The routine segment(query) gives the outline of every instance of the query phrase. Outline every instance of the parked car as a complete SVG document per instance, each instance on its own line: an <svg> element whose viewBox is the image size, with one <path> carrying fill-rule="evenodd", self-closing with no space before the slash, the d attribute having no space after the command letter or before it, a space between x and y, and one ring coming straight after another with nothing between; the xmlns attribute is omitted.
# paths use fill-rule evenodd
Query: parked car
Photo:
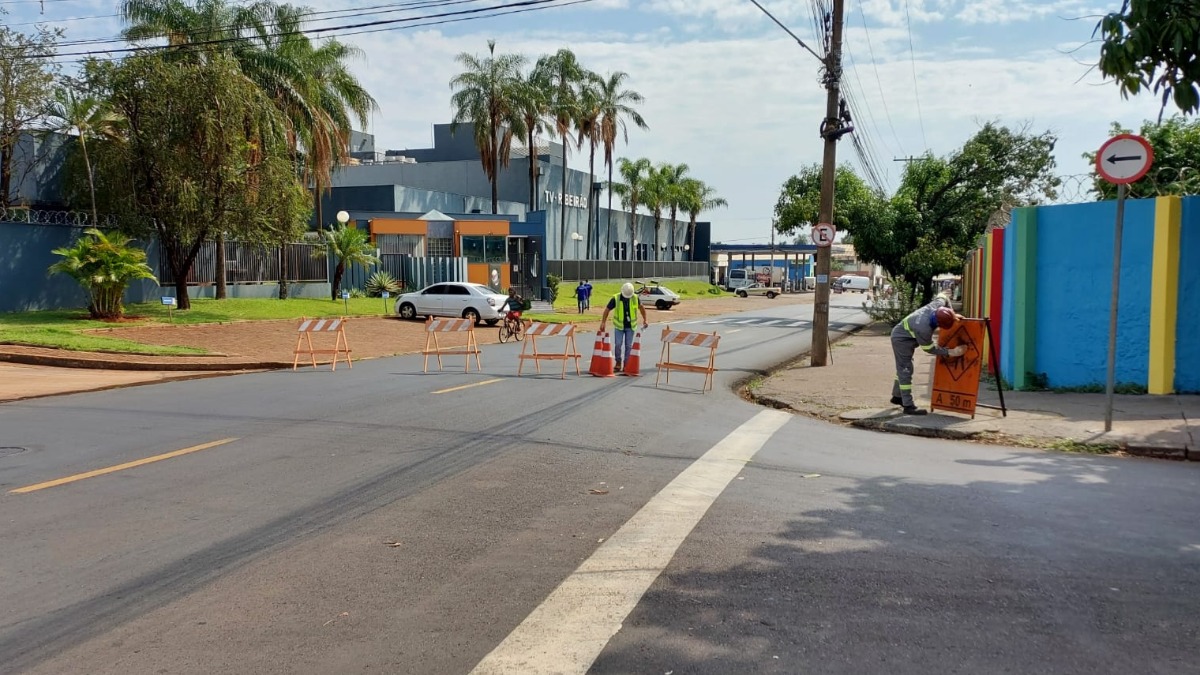
<svg viewBox="0 0 1200 675"><path fill-rule="evenodd" d="M648 286L643 283L638 292L639 303L645 306L652 306L659 310L668 310L681 302L680 296L669 289L657 284L657 282L651 281L652 285Z"/></svg>
<svg viewBox="0 0 1200 675"><path fill-rule="evenodd" d="M405 319L432 316L443 316L468 318L477 323L482 321L491 326L496 325L502 317L499 309L507 299L506 295L497 293L487 286L473 283L459 282L448 282L429 286L419 291L402 294L395 301L395 311L399 317Z"/></svg>
<svg viewBox="0 0 1200 675"><path fill-rule="evenodd" d="M743 287L736 290L735 294L739 297L745 298L751 295L761 296L765 296L771 300L781 293L780 287L776 286L769 286L759 283L755 283L748 286Z"/></svg>

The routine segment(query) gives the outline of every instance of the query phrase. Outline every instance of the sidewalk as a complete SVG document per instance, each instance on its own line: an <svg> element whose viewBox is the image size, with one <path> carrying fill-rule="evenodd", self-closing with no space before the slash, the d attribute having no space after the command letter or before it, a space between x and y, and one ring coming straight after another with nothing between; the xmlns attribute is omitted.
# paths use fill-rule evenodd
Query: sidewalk
<svg viewBox="0 0 1200 675"><path fill-rule="evenodd" d="M889 340L890 327L876 324L835 344L830 365L822 368L809 367L805 358L748 387L749 396L761 403L835 422L895 433L1087 452L1123 452L1200 461L1200 396L1115 396L1112 432L1104 432L1105 398L1104 394L1037 392L1003 392L1008 411L1006 418L999 409L977 408L975 418L939 411L923 416L908 416L889 403L895 368ZM928 407L933 359L919 352L914 355L914 391L919 406ZM999 394L988 385L981 385L980 403L999 406Z"/></svg>

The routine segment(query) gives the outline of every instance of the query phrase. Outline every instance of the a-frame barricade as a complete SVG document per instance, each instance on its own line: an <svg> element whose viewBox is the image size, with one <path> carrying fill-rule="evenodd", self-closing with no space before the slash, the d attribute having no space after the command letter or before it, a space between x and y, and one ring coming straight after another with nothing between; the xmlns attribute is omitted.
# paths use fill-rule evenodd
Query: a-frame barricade
<svg viewBox="0 0 1200 675"><path fill-rule="evenodd" d="M540 365L541 360L562 361L562 371L559 379L564 379L569 361L573 359L577 374L581 375L579 360L581 356L577 350L575 339L576 326L572 323L559 324L538 322L534 321L528 324L524 334L526 339L519 357L518 376L522 373L523 364L527 360L533 360L538 374L541 374ZM565 337L564 351L561 353L539 352L537 342L539 337L543 338L554 337Z"/></svg>
<svg viewBox="0 0 1200 675"><path fill-rule="evenodd" d="M719 341L718 333L701 333L672 330L667 326L663 328L662 339L662 349L657 367L656 388L659 384L659 379L666 370L665 382L669 384L670 370L677 370L705 374L705 379L702 391L706 392L712 388L715 370L715 356ZM671 345L680 345L709 349L707 364L702 366L671 361Z"/></svg>
<svg viewBox="0 0 1200 675"><path fill-rule="evenodd" d="M428 372L429 355L436 355L439 371L442 369L442 356L449 355L465 355L464 372L469 372L471 357L475 357L477 371L481 370L480 351L474 332L474 321L470 319L456 318L441 318L429 317L426 321L427 342L423 351L424 357L424 372ZM437 334L442 333L463 333L467 333L466 344L456 347L442 348L438 341Z"/></svg>
<svg viewBox="0 0 1200 675"><path fill-rule="evenodd" d="M339 355L344 355L347 366L352 368L348 340L345 333L346 318L342 317L334 319L308 319L302 317L297 328L298 340L294 352L293 370L297 370L300 357L304 355L308 355L314 368L318 366L316 354L333 354L331 371L335 371ZM335 333L334 348L314 348L312 338L312 333Z"/></svg>

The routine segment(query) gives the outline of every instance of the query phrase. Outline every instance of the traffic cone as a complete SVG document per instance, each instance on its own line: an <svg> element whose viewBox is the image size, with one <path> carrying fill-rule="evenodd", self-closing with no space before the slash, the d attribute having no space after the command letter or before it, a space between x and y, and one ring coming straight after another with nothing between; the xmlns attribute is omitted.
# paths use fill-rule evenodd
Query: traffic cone
<svg viewBox="0 0 1200 675"><path fill-rule="evenodd" d="M612 353L607 334L602 331L597 334L597 339L594 349L590 367L589 374L598 377L610 377L614 376Z"/></svg>
<svg viewBox="0 0 1200 675"><path fill-rule="evenodd" d="M632 346L628 357L624 364L623 371L623 375L635 377L640 375L640 331L634 335Z"/></svg>

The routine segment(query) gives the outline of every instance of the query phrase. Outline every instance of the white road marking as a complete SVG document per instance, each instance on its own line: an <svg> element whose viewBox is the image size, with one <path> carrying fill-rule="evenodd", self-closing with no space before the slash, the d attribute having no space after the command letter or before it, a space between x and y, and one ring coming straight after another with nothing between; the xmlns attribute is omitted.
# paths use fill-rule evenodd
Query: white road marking
<svg viewBox="0 0 1200 675"><path fill-rule="evenodd" d="M780 322L783 320L775 319L777 320L772 320L764 322L760 325L765 326L770 326Z"/></svg>
<svg viewBox="0 0 1200 675"><path fill-rule="evenodd" d="M660 491L538 606L514 631L470 672L479 675L585 674L612 637L620 630L623 622L721 492L765 444L792 416L777 410L762 411L725 437Z"/></svg>
<svg viewBox="0 0 1200 675"><path fill-rule="evenodd" d="M735 333L741 331L742 329L738 328L740 329L735 329L729 330L725 332L726 335Z"/></svg>
<svg viewBox="0 0 1200 675"><path fill-rule="evenodd" d="M746 320L735 322L735 324L739 325L743 325L753 323L754 323L759 320L757 319L749 319L751 320Z"/></svg>
<svg viewBox="0 0 1200 675"><path fill-rule="evenodd" d="M788 324L789 327L797 327L802 326L804 322L800 321L796 321Z"/></svg>
<svg viewBox="0 0 1200 675"><path fill-rule="evenodd" d="M708 324L720 324L724 322L724 320L718 320L716 321L711 321L705 322Z"/></svg>

